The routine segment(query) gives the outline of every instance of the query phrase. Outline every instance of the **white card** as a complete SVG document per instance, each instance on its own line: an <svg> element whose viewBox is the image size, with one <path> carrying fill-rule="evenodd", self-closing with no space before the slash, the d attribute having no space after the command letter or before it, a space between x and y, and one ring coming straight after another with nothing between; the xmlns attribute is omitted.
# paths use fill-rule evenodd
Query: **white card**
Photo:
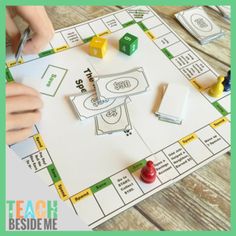
<svg viewBox="0 0 236 236"><path fill-rule="evenodd" d="M76 113L80 119L81 120L87 119L104 112L111 109L112 108L119 106L124 103L127 100L125 99L130 100L127 97L111 99L99 100L97 96L95 91L90 91L92 92L83 93L79 95L74 96L70 96L69 98L73 106Z"/></svg>
<svg viewBox="0 0 236 236"><path fill-rule="evenodd" d="M127 107L126 103L123 104L123 105L113 108L95 117L95 121L96 131L97 135L106 134L110 134L116 132L128 130L132 129Z"/></svg>
<svg viewBox="0 0 236 236"><path fill-rule="evenodd" d="M161 104L157 112L154 113L161 119L164 120L164 119L170 121L168 122L175 121L182 123L181 122L184 117L185 110L188 98L189 92L189 91L188 87L181 85L173 83L170 83L165 90L165 93L161 102Z"/></svg>
<svg viewBox="0 0 236 236"><path fill-rule="evenodd" d="M148 90L149 86L146 76L142 67L138 67L124 72L113 74L103 75L94 77L94 82L97 94L100 100L108 99L112 98L128 96L138 94L144 92Z"/></svg>

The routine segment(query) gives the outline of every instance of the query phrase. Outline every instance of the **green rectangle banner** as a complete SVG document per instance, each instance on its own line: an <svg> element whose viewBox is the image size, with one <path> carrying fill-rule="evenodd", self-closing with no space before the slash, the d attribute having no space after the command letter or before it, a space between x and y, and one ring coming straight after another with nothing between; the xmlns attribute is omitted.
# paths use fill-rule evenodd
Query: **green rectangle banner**
<svg viewBox="0 0 236 236"><path fill-rule="evenodd" d="M91 189L93 193L95 193L99 191L112 184L111 180L109 179L111 178L108 178L94 185L89 189Z"/></svg>

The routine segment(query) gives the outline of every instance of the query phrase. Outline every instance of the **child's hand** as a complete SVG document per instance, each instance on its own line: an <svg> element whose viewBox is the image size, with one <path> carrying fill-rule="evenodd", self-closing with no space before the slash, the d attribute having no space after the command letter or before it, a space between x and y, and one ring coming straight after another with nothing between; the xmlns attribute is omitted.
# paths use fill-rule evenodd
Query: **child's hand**
<svg viewBox="0 0 236 236"><path fill-rule="evenodd" d="M13 82L7 83L6 88L6 143L10 145L11 144L24 140L32 134L32 129L35 123L39 122L41 115L40 110L43 104L40 98L40 94L35 90L29 87Z"/></svg>
<svg viewBox="0 0 236 236"><path fill-rule="evenodd" d="M54 34L54 30L51 22L43 6L10 6L6 8L6 31L11 40L13 51L15 52L19 43L20 37L20 32L15 23L13 19L16 15L20 16L23 20L27 22L29 26L33 33L32 38L28 40L23 51L24 53L29 54L37 53L45 47L52 38Z"/></svg>

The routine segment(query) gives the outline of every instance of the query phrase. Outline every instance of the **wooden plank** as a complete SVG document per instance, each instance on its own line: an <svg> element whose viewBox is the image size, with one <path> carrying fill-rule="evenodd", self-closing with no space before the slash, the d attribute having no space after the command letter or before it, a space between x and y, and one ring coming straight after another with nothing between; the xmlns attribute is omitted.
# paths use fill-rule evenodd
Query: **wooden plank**
<svg viewBox="0 0 236 236"><path fill-rule="evenodd" d="M231 68L229 66L224 64L212 57L199 50L196 48L194 48L194 51L206 61L218 74L219 72L219 75L226 75L228 70Z"/></svg>
<svg viewBox="0 0 236 236"><path fill-rule="evenodd" d="M225 167L224 175L229 176L230 171L229 166L229 160L223 156L216 161L202 168L193 174L188 176L171 187L167 188L145 200L137 204L137 209L147 214L149 218L156 221L160 227L166 230L230 230L230 209L229 186L228 178L224 182L220 173L222 170L222 166ZM224 164L220 164L223 160ZM222 183L224 187L220 186Z"/></svg>
<svg viewBox="0 0 236 236"><path fill-rule="evenodd" d="M135 230L154 231L159 231L160 229L145 218L139 211L132 207L109 220L94 229L97 230L130 230Z"/></svg>
<svg viewBox="0 0 236 236"><path fill-rule="evenodd" d="M60 6L46 6L46 10L56 30L65 27L66 27L83 22L112 12L119 10L120 9L115 6L68 6L64 7Z"/></svg>
<svg viewBox="0 0 236 236"><path fill-rule="evenodd" d="M211 186L216 188L220 192L224 195L224 197L230 200L230 163L231 165L230 159L230 155L226 154L215 160L208 165L208 168L202 168L197 171L198 172L193 173L194 176L204 182L208 182Z"/></svg>

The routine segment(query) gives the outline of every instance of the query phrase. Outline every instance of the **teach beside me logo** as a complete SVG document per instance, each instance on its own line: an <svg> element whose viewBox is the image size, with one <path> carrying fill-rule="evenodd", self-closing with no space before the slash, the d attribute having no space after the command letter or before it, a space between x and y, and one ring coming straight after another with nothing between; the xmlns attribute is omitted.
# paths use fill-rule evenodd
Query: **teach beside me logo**
<svg viewBox="0 0 236 236"><path fill-rule="evenodd" d="M8 224L8 230L33 230L37 231L46 230L57 230L58 210L58 202L55 200L47 200L49 201L41 200L33 200L35 201L29 200L26 201L22 200L7 200L6 203L7 219L6 223Z"/></svg>

